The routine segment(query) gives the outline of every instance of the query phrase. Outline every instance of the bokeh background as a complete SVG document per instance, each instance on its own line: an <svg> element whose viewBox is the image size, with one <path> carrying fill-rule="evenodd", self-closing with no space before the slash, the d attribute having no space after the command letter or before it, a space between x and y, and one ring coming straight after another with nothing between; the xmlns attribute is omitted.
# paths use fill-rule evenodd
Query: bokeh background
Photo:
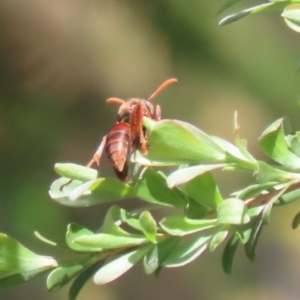
<svg viewBox="0 0 300 300"><path fill-rule="evenodd" d="M166 78L175 77L180 81L155 99L162 107L163 117L181 119L196 125L206 132L233 141L233 112L238 111L241 133L248 141L251 152L257 157L265 158L258 147L258 137L267 125L281 116L288 116L295 129L300 127L298 99L300 95L300 76L297 72L300 53L300 36L286 27L278 14L253 16L225 27L218 27L217 11L221 1L167 0L140 1L136 0L43 0L9 0L0 3L0 231L9 234L37 253L50 255L54 251L36 240L32 233L37 230L50 239L62 241L67 223L74 222L96 229L101 223L108 206L75 209L61 206L51 201L47 192L51 183L56 177L52 166L57 162L87 163L103 137L115 121L117 107L104 104L107 97L148 97ZM299 208L299 202L273 211L270 225L265 228L258 246L257 260L253 265L245 259L242 249L238 252L232 275L225 275L221 269L221 249L211 254L206 254L193 263L182 268L164 270L158 280L144 274L140 265L118 280L105 286L96 286L90 283L84 288L78 299L124 300L181 299L221 300L249 299L264 300L299 299L300 255L300 232L291 230L291 220ZM52 294L47 294L44 277L21 286L0 292L0 299L9 300L22 299L67 300L68 287ZM216 174L224 196L250 182L251 174ZM111 172L109 163L103 158L100 169L107 174ZM133 206L136 202L129 202L120 205ZM242 1L244 6L252 1Z"/></svg>

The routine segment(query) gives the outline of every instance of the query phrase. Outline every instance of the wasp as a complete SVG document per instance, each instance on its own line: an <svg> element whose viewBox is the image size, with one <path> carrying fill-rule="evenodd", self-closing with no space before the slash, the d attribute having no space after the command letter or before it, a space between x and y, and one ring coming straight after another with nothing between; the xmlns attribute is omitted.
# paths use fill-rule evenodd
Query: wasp
<svg viewBox="0 0 300 300"><path fill-rule="evenodd" d="M87 167L91 167L95 162L98 166L100 164L100 160L104 150L106 150L108 157L112 164L117 177L121 180L126 182L129 181L128 157L137 150L140 150L142 154L147 155L147 131L143 124L143 118L144 116L156 121L161 120L161 110L160 106L153 103L153 99L167 87L172 84L178 81L174 78L170 78L161 84L148 99L132 98L125 100L113 97L106 100L106 103L111 104L111 103L120 105L117 117L117 122L112 126L107 135L104 136L98 148L92 158L87 165ZM61 190L73 180L71 180L60 187Z"/></svg>
<svg viewBox="0 0 300 300"><path fill-rule="evenodd" d="M122 99L113 97L106 100L106 103L120 104L116 124L112 126L107 135L103 137L102 141L93 157L87 165L87 167L91 167L95 162L98 166L100 163L100 159L105 148L108 157L112 164L115 172L118 178L123 181L128 181L128 156L132 154L134 151L139 150L145 155L147 154L147 133L146 129L143 125L143 118L144 116L156 121L161 120L161 109L159 105L153 104L153 99L163 90L170 85L177 82L177 79L171 78L162 83L148 99L132 98L126 101Z"/></svg>

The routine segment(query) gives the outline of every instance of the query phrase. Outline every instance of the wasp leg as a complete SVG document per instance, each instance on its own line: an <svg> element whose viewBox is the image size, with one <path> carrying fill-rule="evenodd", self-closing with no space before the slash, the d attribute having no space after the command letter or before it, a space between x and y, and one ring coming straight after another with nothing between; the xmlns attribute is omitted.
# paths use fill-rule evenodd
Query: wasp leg
<svg viewBox="0 0 300 300"><path fill-rule="evenodd" d="M90 162L88 163L86 167L91 167L91 166L95 161L99 166L101 156L103 152L104 148L106 144L106 136L104 136L100 145L94 155ZM73 179L68 180L65 184L61 185L60 190L61 191L62 191L64 187L69 185L73 180Z"/></svg>
<svg viewBox="0 0 300 300"><path fill-rule="evenodd" d="M96 163L99 167L100 161L100 159L102 155L104 148L105 148L107 136L104 136L101 143L98 148L93 157L89 162L87 165L87 167L90 167L94 164L92 163Z"/></svg>
<svg viewBox="0 0 300 300"><path fill-rule="evenodd" d="M132 111L130 120L131 136L132 143L131 151L134 151L138 149L144 154L147 154L146 140L143 128L143 112L142 107L140 102L138 102L135 106Z"/></svg>

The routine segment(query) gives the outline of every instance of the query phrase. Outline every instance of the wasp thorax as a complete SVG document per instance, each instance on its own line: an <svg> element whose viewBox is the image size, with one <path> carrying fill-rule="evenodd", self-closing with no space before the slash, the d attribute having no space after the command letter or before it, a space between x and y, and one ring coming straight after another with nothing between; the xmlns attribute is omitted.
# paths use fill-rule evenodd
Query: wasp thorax
<svg viewBox="0 0 300 300"><path fill-rule="evenodd" d="M143 116L151 117L154 111L154 107L153 104L148 101L148 100L136 98L131 98L120 106L118 113L118 122L130 123L130 118L136 106L139 105Z"/></svg>

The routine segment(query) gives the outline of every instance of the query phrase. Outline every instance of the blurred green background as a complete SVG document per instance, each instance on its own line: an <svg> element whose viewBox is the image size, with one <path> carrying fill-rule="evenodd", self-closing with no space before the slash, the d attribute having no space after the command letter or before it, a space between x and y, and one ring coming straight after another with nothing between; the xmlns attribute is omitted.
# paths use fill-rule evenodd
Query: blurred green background
<svg viewBox="0 0 300 300"><path fill-rule="evenodd" d="M50 184L56 177L53 168L54 162L71 162L86 164L92 156L103 136L115 122L117 107L105 105L105 100L112 96L126 99L130 97L148 97L166 78L175 77L180 81L160 94L155 101L161 105L164 118L177 118L194 124L206 132L232 141L233 115L238 110L241 133L249 142L249 148L256 157L265 158L259 149L257 139L266 126L279 117L288 116L296 129L300 127L299 113L300 75L296 72L298 67L300 43L299 35L286 27L278 14L253 16L225 27L218 27L216 13L221 1L165 0L140 1L136 0L63 0L11 0L0 2L0 225L0 231L9 234L37 253L52 255L52 250L36 240L32 233L37 230L50 239L62 241L67 223L74 222L96 229L101 223L108 206L76 209L61 206L51 201L47 192ZM164 270L158 279L145 275L140 264L115 282L105 286L96 286L90 283L84 288L78 299L125 300L171 299L232 300L298 299L300 292L298 280L300 276L300 232L291 230L291 220L299 208L299 202L273 211L271 225L264 229L254 264L248 263L241 248L238 253L232 275L225 275L221 269L221 250L203 256L195 262L182 268ZM67 299L68 287L52 294L47 294L44 277L21 286L0 292L0 299L8 300L23 299ZM215 174L225 197L232 191L251 182L251 174L227 174ZM103 173L112 174L110 165L105 157L101 163ZM119 203L134 207L139 201ZM244 6L252 1L243 1Z"/></svg>

